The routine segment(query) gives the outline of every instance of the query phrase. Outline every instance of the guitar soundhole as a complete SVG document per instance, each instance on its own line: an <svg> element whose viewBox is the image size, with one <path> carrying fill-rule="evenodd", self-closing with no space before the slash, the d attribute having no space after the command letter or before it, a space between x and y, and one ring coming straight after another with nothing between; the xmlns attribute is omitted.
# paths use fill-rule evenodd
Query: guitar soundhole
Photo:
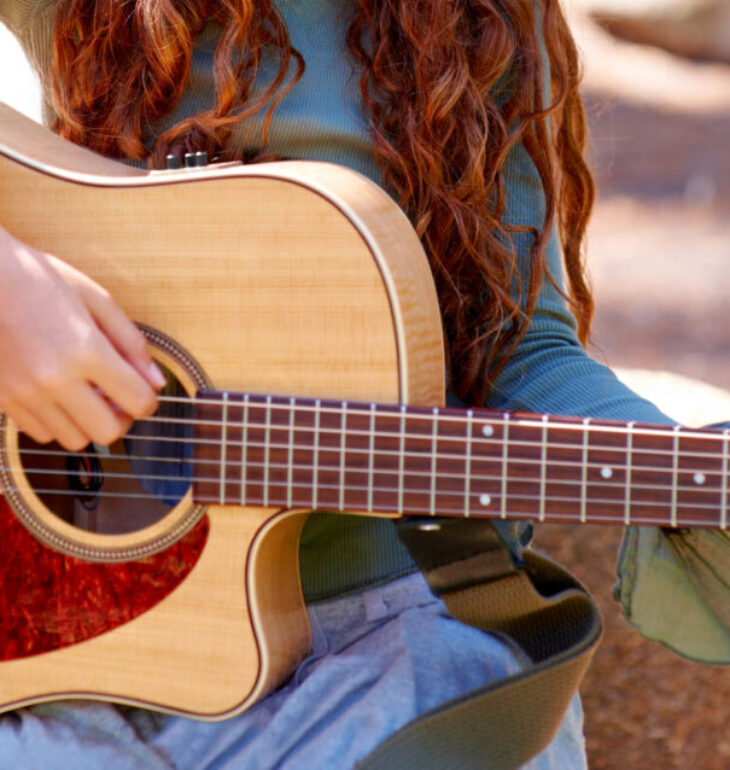
<svg viewBox="0 0 730 770"><path fill-rule="evenodd" d="M126 436L108 447L90 444L83 452L68 452L56 443L40 445L22 433L19 438L20 455L27 480L42 503L54 514L75 527L100 534L120 534L140 530L157 522L179 503L192 483L192 407L180 382L162 365L169 383L161 393L158 411L149 418L135 422Z"/></svg>
<svg viewBox="0 0 730 770"><path fill-rule="evenodd" d="M115 629L155 606L187 577L202 553L208 533L208 519L204 516L189 532L164 549L143 558L106 563L75 558L39 541L18 519L0 495L0 581L4 587L0 600L0 661L21 658L62 648ZM158 520L179 502L191 484L191 405L180 383L166 370L169 385L161 395L160 407L153 418L137 422L125 438L107 448L90 446L85 452L70 453L57 444L40 445L19 434L20 454L26 476L40 499L51 512L73 526L101 533L116 534L141 529Z"/></svg>

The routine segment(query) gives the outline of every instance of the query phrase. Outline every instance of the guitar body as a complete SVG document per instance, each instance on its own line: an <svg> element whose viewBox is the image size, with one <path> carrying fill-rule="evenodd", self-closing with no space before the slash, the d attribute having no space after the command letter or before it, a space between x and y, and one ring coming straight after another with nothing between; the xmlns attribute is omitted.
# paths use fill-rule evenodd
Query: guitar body
<svg viewBox="0 0 730 770"><path fill-rule="evenodd" d="M436 298L425 256L403 213L380 189L356 173L325 164L291 162L150 173L123 166L71 146L0 104L0 223L17 238L68 261L108 289L130 317L148 330L158 358L192 397L200 388L438 406L443 402L443 346ZM3 495L0 538L25 559L21 580L2 564L0 582L7 597L0 618L0 709L71 697L111 700L207 719L225 718L243 710L282 681L309 649L309 631L299 582L298 539L307 511L194 504L190 490L160 518L120 533L83 529L48 508L48 499L36 494L23 471L22 438L8 419L2 434ZM83 633L57 633L74 601L82 612L119 617ZM79 582L79 595L50 581L48 574L65 574L75 569L91 579ZM30 597L66 596L63 618L45 604L36 612ZM134 521L140 505L127 503L118 515ZM151 584L162 586L146 606L139 606ZM36 564L45 582L34 584Z"/></svg>

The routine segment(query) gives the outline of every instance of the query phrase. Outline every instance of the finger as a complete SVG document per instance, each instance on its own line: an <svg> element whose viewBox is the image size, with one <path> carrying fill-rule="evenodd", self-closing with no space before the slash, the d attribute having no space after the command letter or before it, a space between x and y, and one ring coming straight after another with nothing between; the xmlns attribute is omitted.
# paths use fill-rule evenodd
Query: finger
<svg viewBox="0 0 730 770"><path fill-rule="evenodd" d="M7 405L5 409L6 414L14 421L18 429L25 434L38 443L44 444L52 441L54 437L50 430L32 414L28 410L17 404Z"/></svg>
<svg viewBox="0 0 730 770"><path fill-rule="evenodd" d="M101 389L107 399L114 402L127 416L137 419L151 414L155 411L157 404L156 394L147 380L141 378L136 369L124 359L119 356L107 341L101 344L100 354L97 358L94 366L87 374L90 381Z"/></svg>
<svg viewBox="0 0 730 770"><path fill-rule="evenodd" d="M94 442L107 447L127 432L132 421L126 414L121 414L94 388L87 384L73 388L63 394L61 402L65 411L74 416L74 420L82 432Z"/></svg>
<svg viewBox="0 0 730 770"><path fill-rule="evenodd" d="M92 283L85 283L81 293L89 311L99 327L114 347L153 388L159 389L166 384L166 379L153 360L147 340L137 327L118 306L111 296L97 285Z"/></svg>
<svg viewBox="0 0 730 770"><path fill-rule="evenodd" d="M89 435L84 432L64 409L54 403L46 401L24 405L51 434L53 438L67 450L75 452L80 451L90 443L91 439Z"/></svg>

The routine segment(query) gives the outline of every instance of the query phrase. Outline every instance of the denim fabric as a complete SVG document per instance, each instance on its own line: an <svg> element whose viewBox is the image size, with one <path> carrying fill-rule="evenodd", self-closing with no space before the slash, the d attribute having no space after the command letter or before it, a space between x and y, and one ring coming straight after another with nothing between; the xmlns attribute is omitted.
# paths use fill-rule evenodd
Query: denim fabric
<svg viewBox="0 0 730 770"><path fill-rule="evenodd" d="M362 593L313 605L308 609L313 632L313 650L288 683L239 717L215 724L86 702L53 703L5 715L0 721L0 769L7 770L102 768L106 770L312 770L347 770L401 726L443 701L521 669L520 653L500 639L455 622L441 603L431 595L420 573ZM576 696L557 736L548 748L526 766L530 770L585 770L581 704Z"/></svg>

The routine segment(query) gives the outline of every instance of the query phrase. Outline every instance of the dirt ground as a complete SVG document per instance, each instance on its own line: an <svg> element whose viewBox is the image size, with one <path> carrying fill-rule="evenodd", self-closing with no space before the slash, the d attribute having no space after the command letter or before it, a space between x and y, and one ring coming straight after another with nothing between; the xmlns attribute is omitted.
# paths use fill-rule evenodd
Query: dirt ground
<svg viewBox="0 0 730 770"><path fill-rule="evenodd" d="M730 67L687 62L648 48L614 42L605 34L577 19L575 25L586 61L585 94L590 108L594 162L602 193L589 235L589 261L598 303L592 354L614 367L662 370L701 380L723 389L730 387L730 109ZM538 535L538 545L571 569L591 590L600 603L606 624L606 636L583 686L589 759L592 770L621 770L646 767L691 770L727 770L730 766L730 669L689 663L658 645L647 642L624 623L611 596L620 531L609 527L544 526ZM646 375L636 381L652 395L663 382L662 407L682 419L689 405L698 420L730 419L725 392L688 388L686 379Z"/></svg>

